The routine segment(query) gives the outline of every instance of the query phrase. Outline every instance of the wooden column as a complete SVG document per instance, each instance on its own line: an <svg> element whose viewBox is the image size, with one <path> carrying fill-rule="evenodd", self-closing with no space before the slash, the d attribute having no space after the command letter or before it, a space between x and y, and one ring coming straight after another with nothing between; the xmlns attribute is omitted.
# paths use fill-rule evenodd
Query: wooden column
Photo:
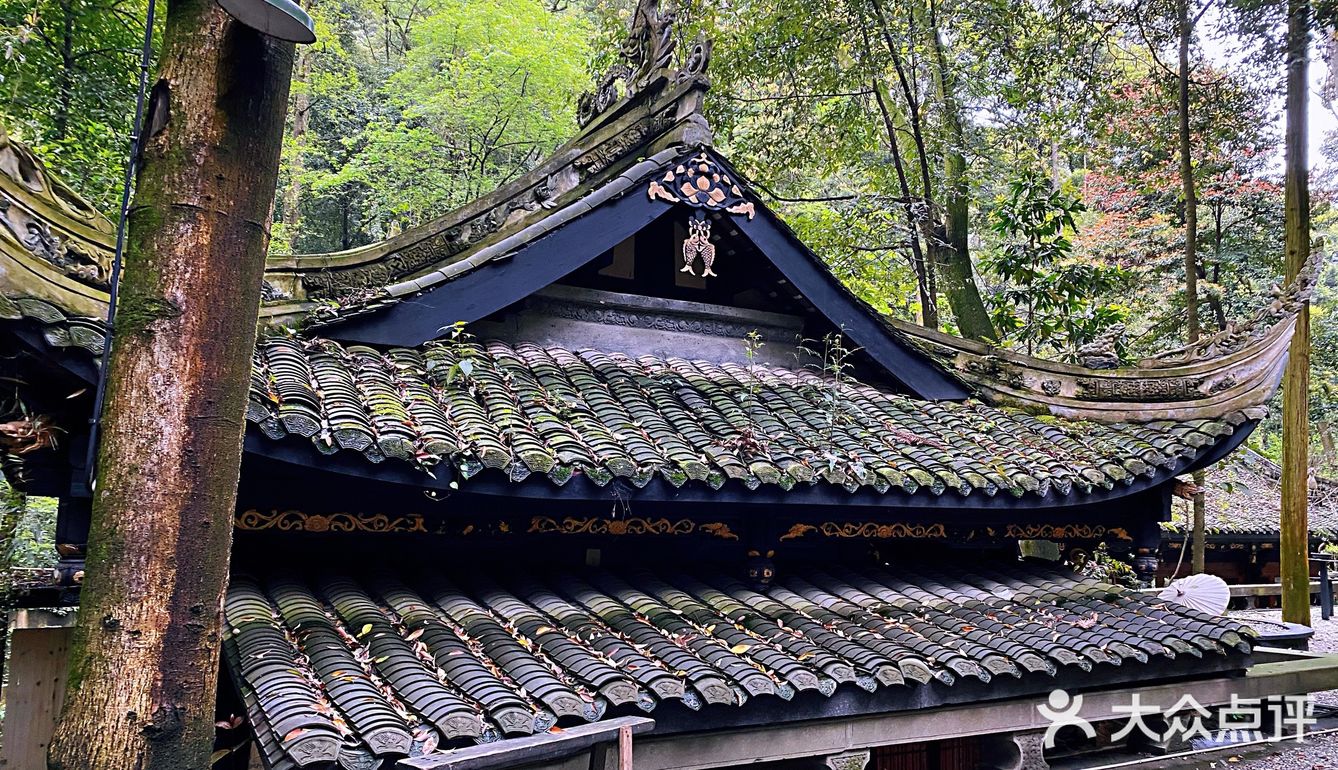
<svg viewBox="0 0 1338 770"><path fill-rule="evenodd" d="M10 641L9 679L5 687L5 717L3 729L3 747L0 751L0 768L7 770L27 770L45 767L47 750L63 703L74 614L63 616L44 611L18 610L13 613L9 635Z"/></svg>

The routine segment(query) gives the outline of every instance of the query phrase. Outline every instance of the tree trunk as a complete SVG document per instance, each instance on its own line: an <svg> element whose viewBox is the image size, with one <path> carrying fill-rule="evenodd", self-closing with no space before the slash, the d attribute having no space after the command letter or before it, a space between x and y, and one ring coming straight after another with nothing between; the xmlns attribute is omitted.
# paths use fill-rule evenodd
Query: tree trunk
<svg viewBox="0 0 1338 770"><path fill-rule="evenodd" d="M1189 117L1190 99L1190 79L1189 58L1192 29L1189 19L1189 0L1179 0L1177 4L1179 19L1179 66L1178 83L1179 95L1178 122L1180 165L1184 210L1185 244L1184 264L1186 299L1187 342L1196 342L1200 335L1197 284L1198 273L1197 252L1197 198L1193 173Z"/></svg>
<svg viewBox="0 0 1338 770"><path fill-rule="evenodd" d="M965 143L964 131L951 73L939 32L935 7L930 0L930 23L927 31L933 55L933 80L940 101L944 147L944 230L941 244L931 244L931 253L934 257L941 286L953 311L960 332L966 338L994 342L998 338L976 283L969 251L969 194L963 150Z"/></svg>
<svg viewBox="0 0 1338 770"><path fill-rule="evenodd" d="M309 79L311 64L311 56L307 48L297 51L293 80L297 87L292 99L293 119L290 141L292 152L288 183L284 190L282 220L285 226L287 235L290 240L297 234L300 226L301 214L300 210L302 186L301 178L304 171L303 144L308 128L311 103Z"/></svg>
<svg viewBox="0 0 1338 770"><path fill-rule="evenodd" d="M921 308L920 324L929 328L938 329L938 317L936 300L931 289L930 267L924 257L919 238L919 231L913 200L904 169L894 122L888 104L890 100L885 84L876 76L871 85L882 117L902 198L907 227L907 241L913 269L916 274L918 295Z"/></svg>
<svg viewBox="0 0 1338 770"><path fill-rule="evenodd" d="M1191 344L1198 341L1200 334L1197 281L1197 198L1192 162L1189 111L1190 64L1189 59L1192 29L1189 17L1189 0L1181 0L1177 3L1179 36L1178 111L1178 125L1181 180L1184 204L1185 248L1184 265L1186 294L1187 340ZM1194 485L1200 490L1194 493L1192 503L1192 554L1191 567L1194 573L1202 573L1205 568L1206 530L1204 494L1201 490L1205 481L1205 472L1199 471L1193 474Z"/></svg>
<svg viewBox="0 0 1338 770"><path fill-rule="evenodd" d="M1282 588L1282 616L1284 621L1310 625L1310 611L1308 547L1308 399L1310 350L1308 306L1303 306L1298 315L1283 384L1283 436L1280 565ZM1294 280L1308 257L1310 249L1310 221L1307 148L1308 134L1307 118L1310 9L1307 0L1288 0L1286 116L1285 153L1285 211L1284 218L1287 279Z"/></svg>
<svg viewBox="0 0 1338 770"><path fill-rule="evenodd" d="M220 645L220 610L226 585L250 365L294 48L234 22L213 0L174 0L167 11L158 76L150 101L135 202L130 217L124 276L107 373L107 394L84 585L63 715L48 756L51 770L200 770L210 766Z"/></svg>
<svg viewBox="0 0 1338 770"><path fill-rule="evenodd" d="M875 75L873 89L888 139L909 228L907 239L917 280L921 310L920 324L934 330L939 328L935 271L932 259L926 259L925 251L921 246L921 224L905 171L895 124L890 108L891 97L881 76ZM872 5L877 18L882 39L887 49L907 104L907 118L917 149L921 168L924 199L927 203L930 194L930 180L918 114L918 105L908 84L900 53L893 39L880 2L874 0ZM865 48L870 59L875 59L868 37L867 24L861 11L860 26L865 39Z"/></svg>
<svg viewBox="0 0 1338 770"><path fill-rule="evenodd" d="M1211 281L1214 285L1207 298L1214 317L1216 332L1225 331L1227 327L1227 320L1220 290L1220 277L1222 262L1221 252L1223 237L1222 221L1224 204L1217 202L1212 205L1214 225L1214 235L1213 264Z"/></svg>

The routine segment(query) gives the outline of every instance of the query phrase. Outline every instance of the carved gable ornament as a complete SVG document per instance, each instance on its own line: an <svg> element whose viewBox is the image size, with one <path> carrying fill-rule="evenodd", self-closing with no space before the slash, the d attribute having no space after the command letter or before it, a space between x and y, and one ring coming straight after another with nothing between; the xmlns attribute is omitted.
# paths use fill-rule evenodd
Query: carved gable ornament
<svg viewBox="0 0 1338 770"><path fill-rule="evenodd" d="M673 71L674 55L677 43L674 32L676 13L670 8L660 8L660 0L639 0L630 20L628 37L621 43L617 60L597 81L593 90L582 95L577 103L577 120L580 127L585 128L625 98L630 98L666 83L690 80L703 80L709 61L712 45L711 41L703 38L695 42L677 71Z"/></svg>
<svg viewBox="0 0 1338 770"><path fill-rule="evenodd" d="M709 154L702 152L673 167L660 178L650 182L647 191L649 199L685 205L695 209L693 217L688 223L689 235L683 246L683 266L680 271L695 275L694 266L699 258L703 264L703 277L714 277L715 246L711 242L711 221L707 216L708 211L744 215L751 220L755 215L755 204L746 199L740 185Z"/></svg>

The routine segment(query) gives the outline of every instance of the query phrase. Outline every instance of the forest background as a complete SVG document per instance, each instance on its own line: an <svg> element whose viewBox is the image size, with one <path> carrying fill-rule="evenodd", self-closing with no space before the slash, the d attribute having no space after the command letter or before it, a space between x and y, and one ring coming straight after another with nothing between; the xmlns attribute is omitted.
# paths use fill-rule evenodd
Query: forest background
<svg viewBox="0 0 1338 770"><path fill-rule="evenodd" d="M1177 119L1179 16L1189 19L1189 134L1197 193L1197 309L1207 334L1258 309L1282 274L1281 94L1283 5L1253 0L687 0L678 4L679 35L715 39L708 113L720 148L848 286L882 312L1055 359L1075 360L1080 347L1123 324L1119 353L1128 363L1186 341L1185 219ZM319 41L299 49L275 207L272 252L312 253L357 248L423 223L520 175L575 132L575 102L616 51L635 0L307 0ZM146 0L0 0L0 122L110 217L119 203ZM1314 301L1311 405L1315 472L1338 476L1338 263L1328 261ZM1338 182L1338 135L1320 132L1312 180L1315 234L1326 241L1338 224L1332 201ZM1335 40L1316 39L1318 73L1312 124L1333 127ZM21 536L40 543L53 524L50 506L1 506L22 513ZM1281 450L1278 407L1249 441L1275 460ZM55 558L25 541L29 563Z"/></svg>

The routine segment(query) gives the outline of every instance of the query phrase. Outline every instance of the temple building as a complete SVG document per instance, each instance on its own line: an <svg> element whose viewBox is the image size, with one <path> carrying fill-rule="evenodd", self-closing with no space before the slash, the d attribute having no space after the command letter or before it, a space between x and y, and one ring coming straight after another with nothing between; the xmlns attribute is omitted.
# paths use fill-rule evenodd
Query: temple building
<svg viewBox="0 0 1338 770"><path fill-rule="evenodd" d="M1251 628L1076 574L1061 563L1018 559L1018 541L1043 539L1086 550L1104 542L1148 579L1156 570L1177 477L1217 462L1245 441L1276 389L1307 280L1281 290L1254 320L1132 368L1112 368L1112 350L1094 345L1087 366L1042 361L889 320L848 291L717 150L702 111L710 42L676 47L671 15L642 0L619 62L580 103L578 135L524 176L443 217L363 249L271 259L255 345L225 628L219 747L232 750L216 767L310 768L621 767L698 770L764 762L827 768L1046 768L1041 706L1054 689L1083 693L1081 716L1104 719L1133 695L1164 708L1191 693L1201 704L1338 687L1338 664L1262 655ZM8 462L5 473L32 493L60 497L61 586L29 595L30 605L75 604L88 535L87 426L104 338L113 229L14 140L0 148L0 351L23 408L61 427L61 445ZM60 660L60 619L16 622L13 643ZM22 659L10 671L9 712L60 683L60 666L34 686Z"/></svg>
<svg viewBox="0 0 1338 770"><path fill-rule="evenodd" d="M1218 576L1230 583L1257 584L1276 583L1279 578L1280 510L1281 491L1280 470L1278 465L1247 447L1243 447L1213 467L1205 482L1205 571ZM1182 489L1173 501L1171 520L1163 524L1164 531L1159 576L1167 579L1190 574L1190 553L1190 534L1192 530L1192 506L1190 498ZM1310 484L1309 526L1312 553L1319 552L1325 545L1338 544L1338 482L1315 475Z"/></svg>

